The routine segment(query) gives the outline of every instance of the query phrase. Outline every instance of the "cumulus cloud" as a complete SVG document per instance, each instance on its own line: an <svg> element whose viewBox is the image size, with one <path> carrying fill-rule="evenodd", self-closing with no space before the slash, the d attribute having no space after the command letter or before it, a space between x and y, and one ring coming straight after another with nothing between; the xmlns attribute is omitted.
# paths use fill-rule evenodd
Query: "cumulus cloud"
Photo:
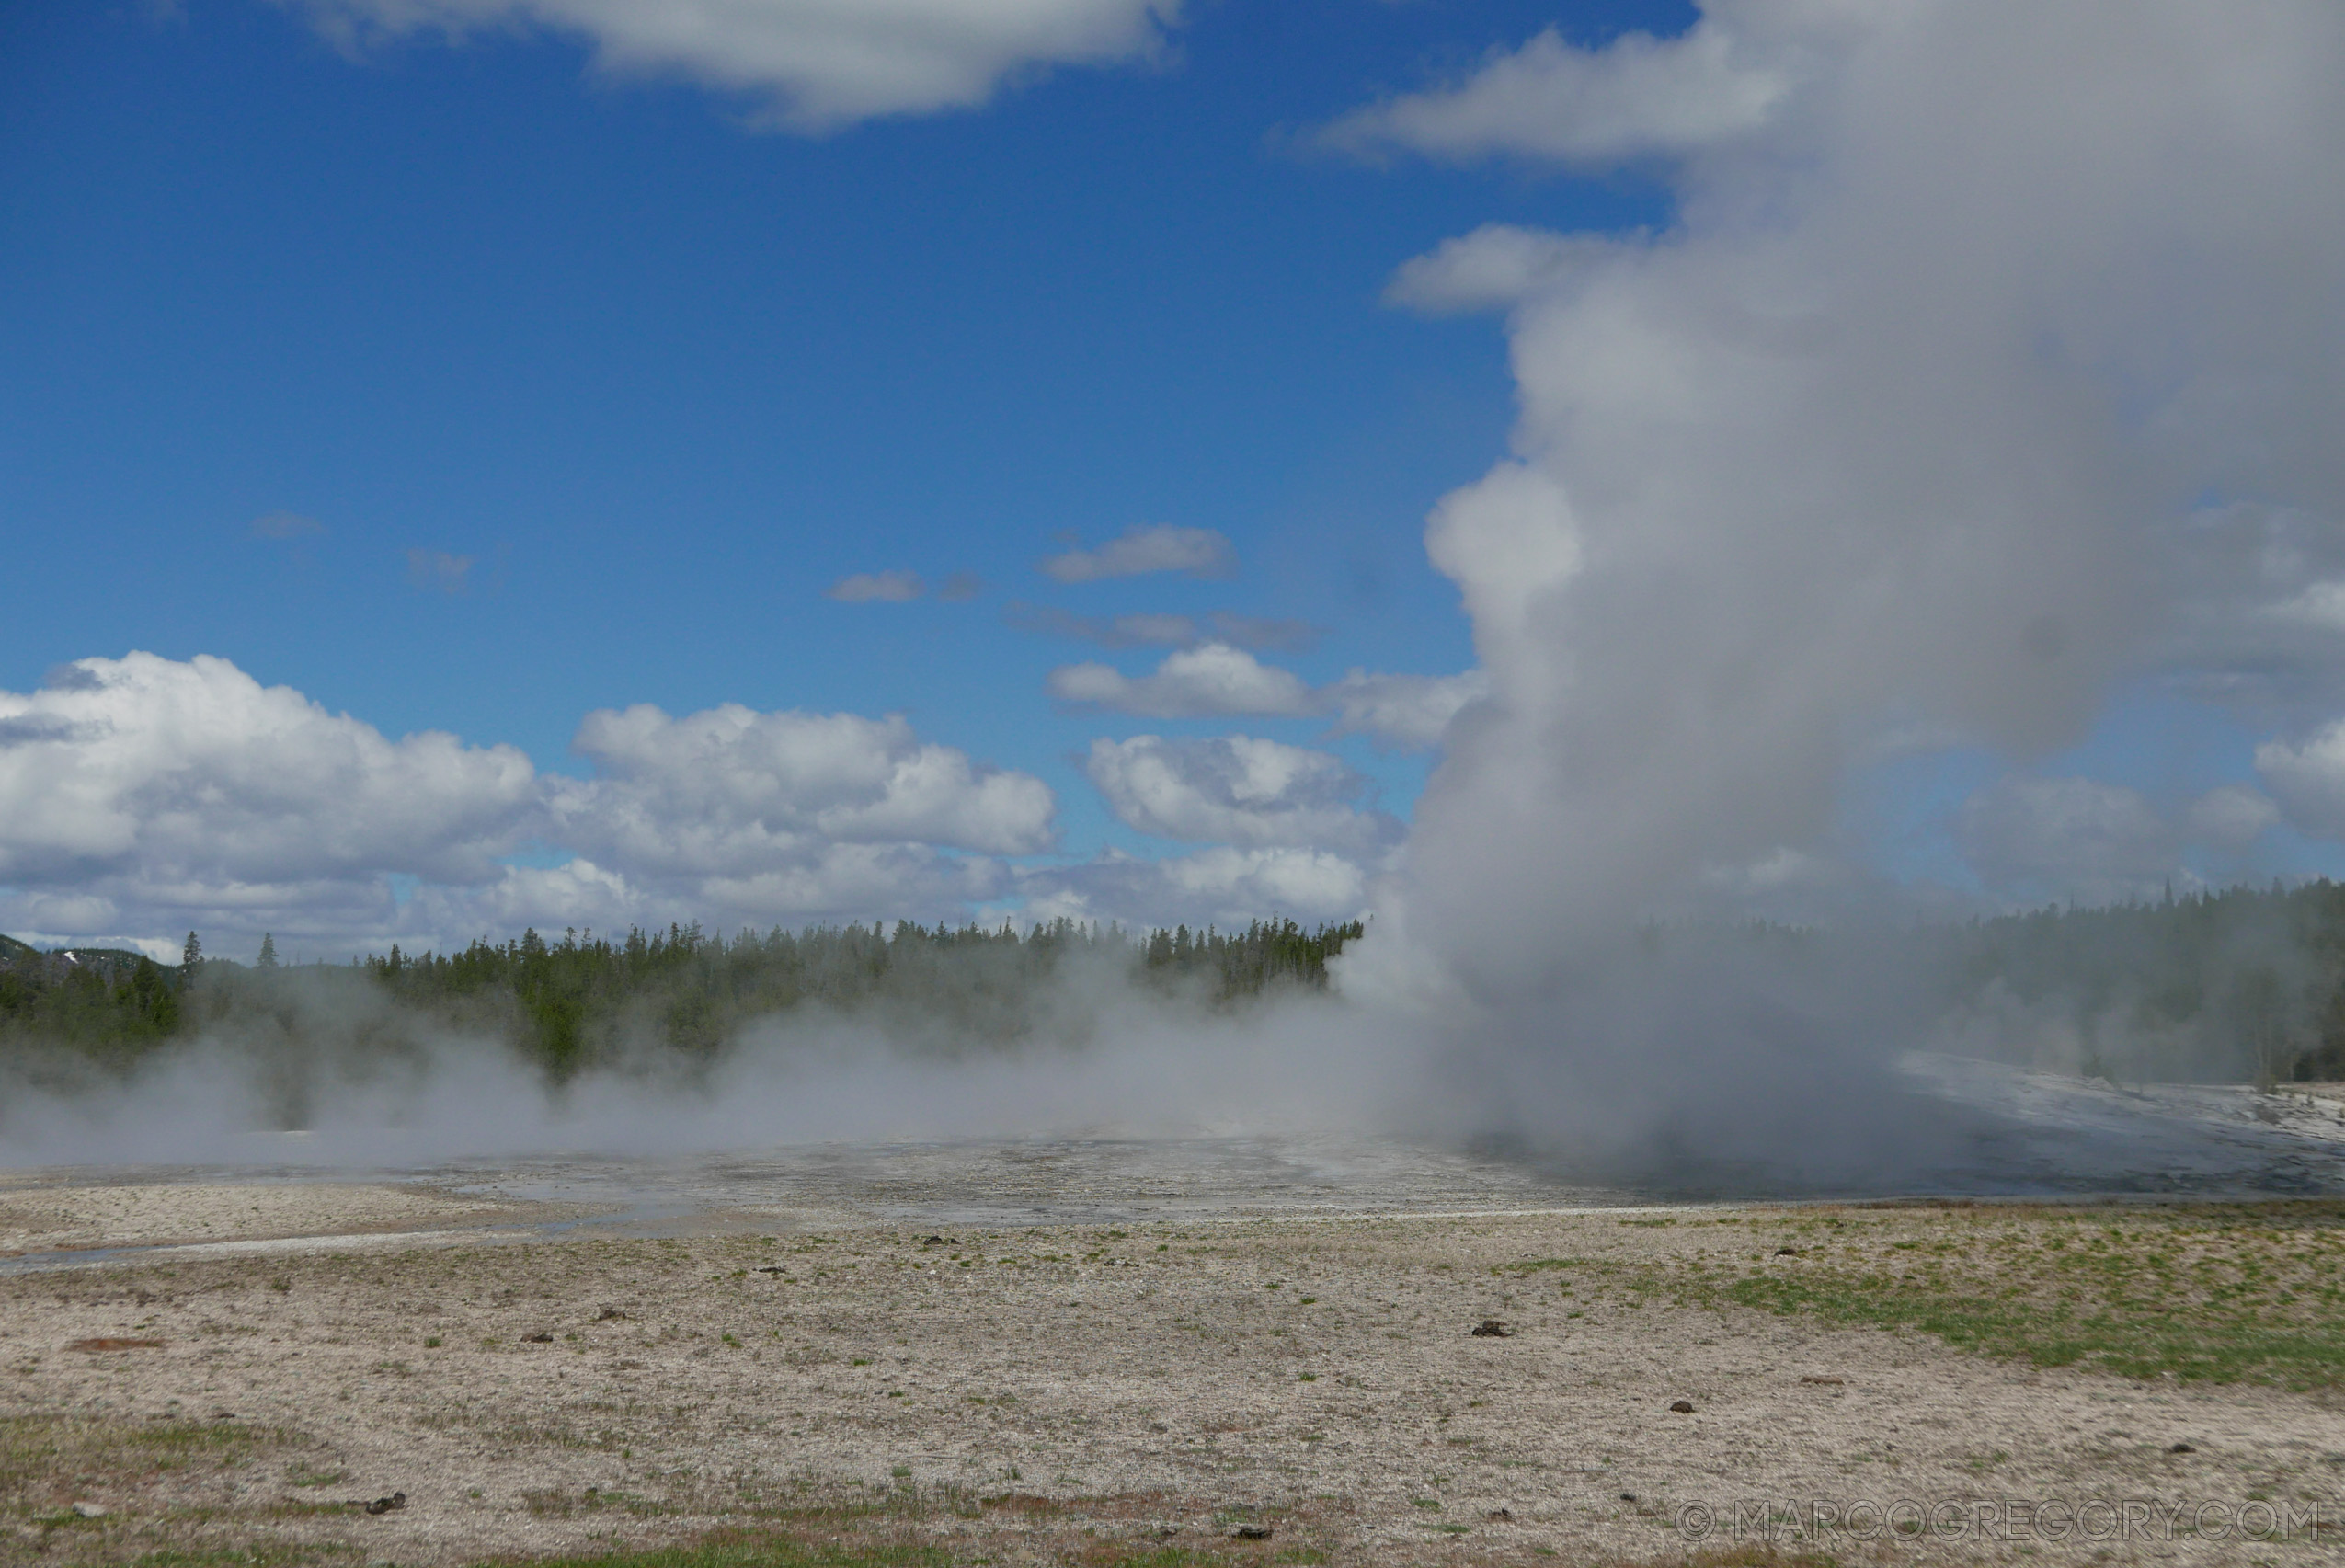
<svg viewBox="0 0 2345 1568"><path fill-rule="evenodd" d="M885 602L906 602L921 598L926 587L919 575L904 570L890 569L874 573L854 574L840 579L828 590L826 596L837 601L848 603Z"/></svg>
<svg viewBox="0 0 2345 1568"><path fill-rule="evenodd" d="M1360 733L1398 748L1423 749L1436 745L1451 718L1487 687L1480 672L1447 677L1372 674L1356 669L1325 687L1312 688L1289 670L1264 664L1247 652L1222 642L1209 642L1169 655L1150 676L1129 677L1107 664L1092 662L1058 667L1047 677L1049 694L1064 704L1151 717L1253 716L1303 717L1333 715L1335 733Z"/></svg>
<svg viewBox="0 0 2345 1568"><path fill-rule="evenodd" d="M87 901L75 923L115 932L324 905L343 915L380 916L383 873L451 883L486 880L532 817L539 782L526 756L509 746L473 747L437 731L390 740L363 722L328 712L288 687L265 688L226 660L202 657L182 663L138 652L119 659L81 659L37 692L0 694L0 883L37 900L65 895ZM36 910L28 924L54 931L61 922Z"/></svg>
<svg viewBox="0 0 2345 1568"><path fill-rule="evenodd" d="M425 33L456 42L475 35L542 30L586 41L600 70L619 74L681 76L757 99L769 122L802 132L823 132L871 118L977 107L988 101L1007 79L1053 65L1103 64L1149 56L1178 17L1178 0L279 0L308 16L323 34L352 52L381 40Z"/></svg>
<svg viewBox="0 0 2345 1568"><path fill-rule="evenodd" d="M1228 538L1215 531L1190 527L1156 526L1133 528L1116 539L1093 549L1074 549L1045 558L1037 569L1060 583L1078 584L1110 578L1168 572L1205 578L1228 577L1235 571L1235 556Z"/></svg>
<svg viewBox="0 0 2345 1568"><path fill-rule="evenodd" d="M1401 750L1429 750L1438 745L1451 720L1468 704L1487 692L1487 682L1479 670L1444 677L1367 672L1356 668L1318 692L1322 705L1333 715L1335 734L1360 734Z"/></svg>
<svg viewBox="0 0 2345 1568"><path fill-rule="evenodd" d="M2259 746L2255 755L2257 771L2290 822L2306 831L2330 839L2345 839L2345 719L2329 722L2300 741L2271 740Z"/></svg>
<svg viewBox="0 0 2345 1568"><path fill-rule="evenodd" d="M2245 499L2200 509L2176 529L2162 561L2165 587L2176 609L2154 660L2168 679L2191 694L2232 706L2252 724L2278 720L2294 729L2316 725L2345 706L2345 516Z"/></svg>
<svg viewBox="0 0 2345 1568"><path fill-rule="evenodd" d="M1958 812L1955 838L1965 857L1989 887L2030 901L2064 897L2088 903L2110 902L2156 888L2178 871L2179 837L2144 795L2129 787L2083 778L2011 779L1973 796Z"/></svg>
<svg viewBox="0 0 2345 1568"><path fill-rule="evenodd" d="M1086 773L1124 823L1141 832L1181 841L1245 846L1317 846L1361 855L1389 848L1400 837L1400 823L1381 812L1363 811L1356 806L1368 782L1332 754L1242 735L1186 741L1141 735L1126 740L1094 739L1086 764Z"/></svg>
<svg viewBox="0 0 2345 1568"><path fill-rule="evenodd" d="M2280 817L2272 799L2248 785L2225 784L2168 812L2131 786L2081 777L2006 778L1972 795L1957 811L1953 824L1956 845L1986 888L2007 902L2069 901L2099 904L2156 895L2169 885L2196 886L2203 880L2187 863L2193 848L2229 861L2245 854Z"/></svg>
<svg viewBox="0 0 2345 1568"><path fill-rule="evenodd" d="M1323 145L1361 155L1399 149L1460 161L1503 153L1583 165L1683 155L1747 137L1767 126L1797 88L1800 51L1765 25L1770 16L1791 8L1749 3L1709 7L1712 15L1681 36L1662 40L1642 31L1625 34L1600 49L1575 48L1550 27L1515 51L1495 51L1464 81L1432 91L1399 97L1345 115L1319 133Z"/></svg>
<svg viewBox="0 0 2345 1568"><path fill-rule="evenodd" d="M1613 254L1617 241L1561 235L1505 224L1489 224L1442 243L1432 254L1407 261L1398 270L1385 291L1386 303L1437 315L1476 311L1510 309L1526 298L1554 287Z"/></svg>
<svg viewBox="0 0 2345 1568"><path fill-rule="evenodd" d="M733 704L679 718L647 704L589 715L572 744L598 771L591 782L550 781L549 807L561 840L591 855L612 847L616 864L699 875L738 875L795 859L811 844L915 842L983 853L1024 854L1048 848L1054 803L1047 785L1029 775L980 768L958 750L919 740L903 718L756 711Z"/></svg>
<svg viewBox="0 0 2345 1568"><path fill-rule="evenodd" d="M1084 865L1022 872L1015 885L1030 917L1037 920L1119 921L1129 926L1187 925L1241 928L1254 919L1286 917L1308 925L1361 915L1369 898L1370 873L1357 862L1334 851L1287 847L1242 849L1219 847L1185 856L1145 860L1110 850Z"/></svg>
<svg viewBox="0 0 2345 1568"><path fill-rule="evenodd" d="M2184 0L2092 0L2059 6L1713 0L1684 39L1579 51L1550 38L1495 62L1458 89L1370 109L1338 137L1460 157L1499 151L1589 167L1664 155L1679 206L1664 232L1602 238L1483 230L1401 273L1395 296L1424 306L1504 306L1521 411L1511 457L1437 507L1426 532L1433 562L1460 586L1488 692L1458 712L1417 816L1395 908L1450 970L1492 993L1545 983L1601 933L1702 887L1706 867L1753 864L1781 850L1830 856L1847 775L1870 738L1900 725L2023 757L2065 746L2191 621L2181 544L2211 498L2319 521L2345 517L2345 453L2333 438L2345 375L2345 11L2306 0L2210 10ZM2157 829L2126 796L2070 789L2031 802L2086 834L2106 876L2135 876L2191 827ZM2234 607L2269 607L2266 636L2328 637L2318 584L2345 577L2321 566L2285 588L2249 553ZM2325 814L2328 735L2259 758L2263 784L2294 818ZM1973 814L1971 842L2017 876L2051 850L2009 797Z"/></svg>
<svg viewBox="0 0 2345 1568"><path fill-rule="evenodd" d="M33 693L0 692L0 927L86 941L97 935L153 940L189 929L364 944L391 939L442 944L527 923L615 925L633 921L761 921L955 913L1008 886L1001 858L1049 849L1055 798L1038 778L980 766L957 750L921 740L902 719L721 707L677 718L648 705L588 715L575 746L596 770L587 780L542 775L511 746L475 747L436 731L393 740L349 715L332 715L288 687L265 688L226 660L134 655L74 662ZM529 845L567 859L552 867L509 864Z"/></svg>
<svg viewBox="0 0 2345 1568"><path fill-rule="evenodd" d="M1153 717L1226 715L1306 716L1319 711L1318 700L1307 684L1290 671L1263 664L1251 654L1219 642L1171 653L1151 675L1132 679L1108 664L1091 662L1056 668L1047 678L1048 692L1059 702Z"/></svg>

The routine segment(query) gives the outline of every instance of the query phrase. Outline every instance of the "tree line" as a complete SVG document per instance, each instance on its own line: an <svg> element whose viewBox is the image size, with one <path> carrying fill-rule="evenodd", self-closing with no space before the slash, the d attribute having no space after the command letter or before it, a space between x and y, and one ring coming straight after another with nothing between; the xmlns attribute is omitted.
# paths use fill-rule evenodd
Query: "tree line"
<svg viewBox="0 0 2345 1568"><path fill-rule="evenodd" d="M1325 989L1328 961L1365 933L1359 921L1305 928L1291 920L1256 921L1241 931L1127 928L1061 920L1026 926L848 924L711 935L696 923L612 938L570 930L552 941L532 929L499 944L478 937L461 951L406 954L398 945L344 966L280 966L271 936L253 967L205 956L194 933L176 970L136 954L41 954L17 942L0 949L0 1044L59 1046L103 1059L130 1059L178 1035L228 1030L272 1017L284 1034L320 1015L326 999L339 997L349 1016L381 1000L447 1031L503 1037L557 1078L649 1045L696 1057L711 1056L753 1020L813 1006L919 1027L943 1044L1012 1042L1125 987L1225 1010L1275 992Z"/></svg>
<svg viewBox="0 0 2345 1568"><path fill-rule="evenodd" d="M1255 921L1241 931L1128 928L1062 921L1025 926L848 924L711 935L696 924L610 937L579 931L475 941L457 952L380 953L342 965L279 966L272 939L252 967L206 956L193 933L176 967L120 949L37 949L0 937L0 1054L62 1049L97 1062L127 1062L176 1038L269 1025L290 1048L322 1025L344 1031L362 1051L424 1028L504 1039L557 1077L646 1047L704 1059L759 1019L812 1008L875 1018L948 1051L1046 1035L1080 1038L1083 1013L1130 990L1208 1008L1233 1009L1267 995L1326 988L1329 961L1365 933L1358 921L1305 929L1291 920ZM2323 880L2291 887L2234 888L2097 908L2058 907L1914 929L1900 939L1956 1047L2125 1081L2345 1079L2345 886ZM1810 952L1830 933L1765 929Z"/></svg>

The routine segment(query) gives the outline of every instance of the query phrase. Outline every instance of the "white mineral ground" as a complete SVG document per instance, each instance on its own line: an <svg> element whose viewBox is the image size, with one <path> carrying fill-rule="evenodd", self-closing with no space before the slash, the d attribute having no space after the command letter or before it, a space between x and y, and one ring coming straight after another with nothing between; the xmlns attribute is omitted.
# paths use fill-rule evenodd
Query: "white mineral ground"
<svg viewBox="0 0 2345 1568"><path fill-rule="evenodd" d="M84 1168L0 1173L0 1561L128 1562L156 1547L315 1546L416 1566L668 1540L855 1500L840 1527L1005 1562L1176 1545L1269 1557L1302 1546L1341 1562L1683 1560L1685 1508L1756 1503L2134 1499L2235 1507L2257 1495L2327 1506L2321 1548L2187 1534L2122 1547L2129 1561L2312 1561L2345 1530L2345 1406L2332 1394L2124 1378L1964 1355L1932 1337L1568 1289L1563 1272L1510 1269L1534 1260L1798 1270L1775 1232L1830 1212L1923 1233L1950 1211L1772 1203L1576 1185L1529 1162L1367 1139L1244 1138L814 1147L653 1162L558 1158L360 1173L303 1170L299 1137L257 1137L249 1169ZM1931 1177L1944 1192L2145 1203L2345 1194L2345 1105L2334 1090L2122 1089L1939 1061L1920 1069L2004 1126L1972 1164ZM2100 1561L2108 1540L2028 1530L1928 1548L1964 1561ZM136 1438L191 1424L223 1436L161 1463ZM334 1505L398 1491L407 1505L375 1517ZM1228 1539L1256 1519L1276 1529L1266 1547ZM86 1462L27 1459L44 1444L86 1454ZM118 1351L72 1348L103 1338L161 1342Z"/></svg>

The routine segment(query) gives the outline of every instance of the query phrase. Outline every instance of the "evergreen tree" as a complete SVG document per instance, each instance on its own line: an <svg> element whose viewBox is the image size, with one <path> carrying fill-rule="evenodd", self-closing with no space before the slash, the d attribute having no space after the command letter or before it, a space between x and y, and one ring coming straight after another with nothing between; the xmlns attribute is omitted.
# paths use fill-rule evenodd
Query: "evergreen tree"
<svg viewBox="0 0 2345 1568"><path fill-rule="evenodd" d="M187 937L183 951L183 958L179 969L179 982L182 988L191 985L202 962L202 951L198 934L191 930Z"/></svg>
<svg viewBox="0 0 2345 1568"><path fill-rule="evenodd" d="M280 965L271 933L265 933L257 961L257 967L262 968L274 968Z"/></svg>

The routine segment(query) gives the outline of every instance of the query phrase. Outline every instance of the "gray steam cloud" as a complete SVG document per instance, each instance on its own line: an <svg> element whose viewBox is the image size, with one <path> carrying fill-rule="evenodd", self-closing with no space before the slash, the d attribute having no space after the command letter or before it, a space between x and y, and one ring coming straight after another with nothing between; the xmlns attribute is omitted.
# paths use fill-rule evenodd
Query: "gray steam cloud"
<svg viewBox="0 0 2345 1568"><path fill-rule="evenodd" d="M2194 513L2235 500L2338 521L2345 452L2335 439L2345 366L2345 12L2318 2L1843 5L1715 0L1683 46L1573 50L1547 35L1468 82L1347 121L1341 135L1453 158L1498 154L1589 162L1614 147L1666 159L1682 215L1666 232L1626 238L1483 229L1404 268L1394 297L1424 308L1504 308L1522 408L1512 456L1438 505L1426 534L1432 562L1458 585L1489 689L1453 722L1372 940L1344 963L1351 988L1449 1021L1458 1059L1492 1085L1475 1113L1564 1137L1596 1127L1648 1148L1767 1127L1775 1150L1844 1151L1852 1097L1877 1128L1892 1096L1877 1065L1920 1033L1872 989L1820 984L1789 999L1732 963L1637 962L1626 926L1714 905L1711 892L1769 863L1836 875L1835 820L1852 772L1887 735L1921 728L2024 761L2078 738L2118 678L2143 670L2185 620L2185 578L2167 566ZM1678 96L1743 72L1732 115L1683 114ZM1623 107L1630 88L1664 97L1642 120Z"/></svg>

